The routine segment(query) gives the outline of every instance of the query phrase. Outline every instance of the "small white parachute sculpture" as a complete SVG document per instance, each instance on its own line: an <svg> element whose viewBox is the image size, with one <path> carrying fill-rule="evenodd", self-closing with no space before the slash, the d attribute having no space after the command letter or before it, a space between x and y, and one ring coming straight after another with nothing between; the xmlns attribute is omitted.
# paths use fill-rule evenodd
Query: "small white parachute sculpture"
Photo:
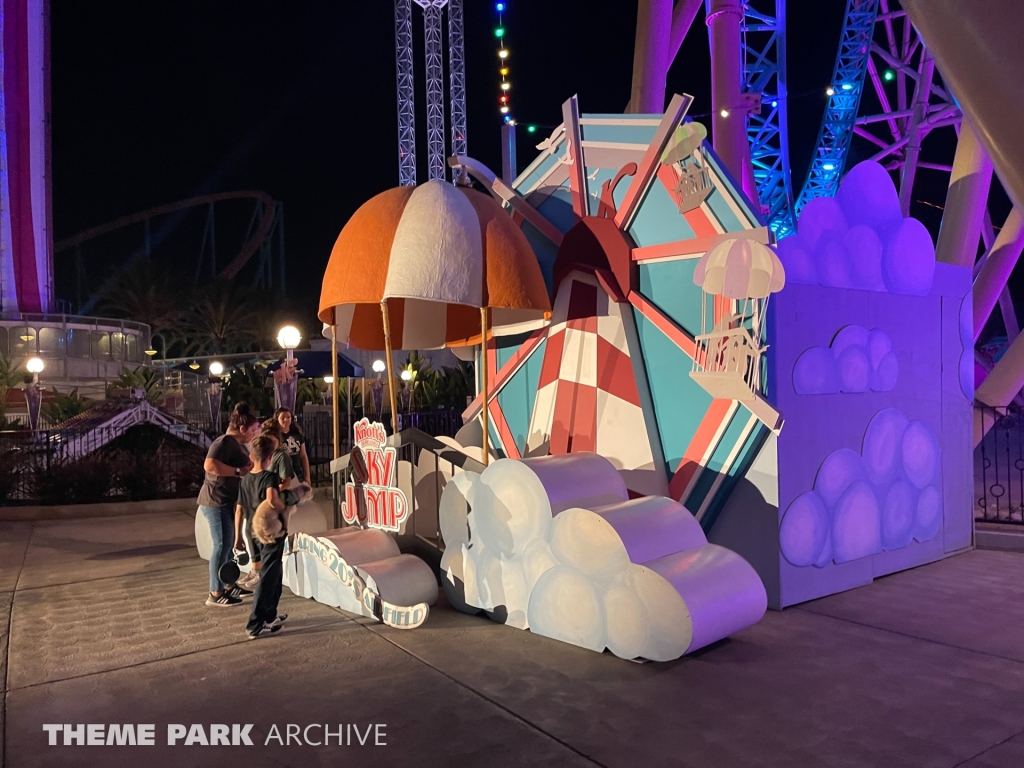
<svg viewBox="0 0 1024 768"><path fill-rule="evenodd" d="M703 290L702 313L702 334L695 338L697 348L690 376L714 397L744 401L752 400L761 390L761 356L764 350L764 319L770 294L780 292L785 284L785 271L779 259L771 248L750 239L727 239L705 253L695 268L693 280ZM712 315L707 314L710 303Z"/></svg>
<svg viewBox="0 0 1024 768"><path fill-rule="evenodd" d="M698 522L682 505L665 497L644 497L630 500L621 477L608 460L596 454L584 453L522 460L498 459L481 474L456 474L446 486L440 505L440 524L446 547L441 564L442 580L451 604L468 613L486 612L493 620L600 652L607 648L619 657L668 661L707 645L759 621L768 606L765 590L755 571L742 557L727 549L708 543Z"/></svg>

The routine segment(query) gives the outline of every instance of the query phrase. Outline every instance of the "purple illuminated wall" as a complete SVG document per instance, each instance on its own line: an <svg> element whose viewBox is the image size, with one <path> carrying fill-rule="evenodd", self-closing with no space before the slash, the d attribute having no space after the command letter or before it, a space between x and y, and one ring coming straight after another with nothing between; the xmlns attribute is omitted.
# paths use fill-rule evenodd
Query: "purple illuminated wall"
<svg viewBox="0 0 1024 768"><path fill-rule="evenodd" d="M738 551L755 567L767 587L770 607L780 608L869 583L875 577L930 562L972 545L972 511L970 270L936 262L930 237L919 221L901 218L892 179L875 163L863 163L850 171L835 199L815 200L804 209L796 235L779 242L779 254L787 269L787 285L772 303L769 319L768 392L786 422L777 437L773 435L727 503L708 538Z"/></svg>
<svg viewBox="0 0 1024 768"><path fill-rule="evenodd" d="M799 567L779 552L779 605L788 605L869 582L875 577L934 560L971 545L971 404L960 386L960 362L963 351L959 324L961 305L970 287L970 271L940 263L930 295L914 296L790 284L776 303L772 337L771 380L786 423L778 438L778 512L780 524L794 500L815 488L824 462L837 451L846 449L845 458L859 457L863 466L839 467L838 473L851 472L863 493L859 498L847 500L846 519L835 520L841 501L834 501L832 531L842 528L851 537L844 550L833 554L825 567ZM900 373L891 391L802 395L794 389L791 373L798 358L810 347L828 347L836 329L853 324L887 329ZM939 501L943 513L931 530L915 529ZM888 460L886 451L902 452L904 443L910 455L894 463ZM921 505L920 516L900 523L902 512ZM923 461L936 461L934 476L918 465ZM889 527L883 526L889 504ZM935 440L935 451L930 451L931 434ZM877 514L865 508L877 505Z"/></svg>

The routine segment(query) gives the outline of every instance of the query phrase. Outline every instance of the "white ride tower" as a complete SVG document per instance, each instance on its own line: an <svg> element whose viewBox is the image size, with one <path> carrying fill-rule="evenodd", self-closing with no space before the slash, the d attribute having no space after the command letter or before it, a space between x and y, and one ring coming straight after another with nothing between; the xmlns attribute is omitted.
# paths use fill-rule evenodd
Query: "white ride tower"
<svg viewBox="0 0 1024 768"><path fill-rule="evenodd" d="M446 175L446 156L467 154L463 28L463 0L414 0L423 12L425 45L424 52L426 79L428 180L444 179ZM399 181L402 186L413 186L417 183L412 14L413 0L395 0L395 12L399 153ZM446 152L445 129L443 16L447 7L449 76L450 151Z"/></svg>

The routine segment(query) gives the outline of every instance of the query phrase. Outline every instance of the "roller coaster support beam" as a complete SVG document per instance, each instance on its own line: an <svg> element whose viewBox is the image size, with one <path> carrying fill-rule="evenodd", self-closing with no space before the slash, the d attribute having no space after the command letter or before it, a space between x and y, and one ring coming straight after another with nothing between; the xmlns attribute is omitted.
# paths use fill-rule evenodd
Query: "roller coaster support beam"
<svg viewBox="0 0 1024 768"><path fill-rule="evenodd" d="M666 67L666 71L671 65L677 56L684 40L700 8L704 4L704 0L676 0L675 8L673 9L670 42L670 55Z"/></svg>
<svg viewBox="0 0 1024 768"><path fill-rule="evenodd" d="M975 392L975 401L994 407L1004 407L1010 404L1020 391L1024 380L1024 335L1020 335L1009 347L1002 357ZM985 420L983 409L974 409L974 448L979 445L987 431L992 427L991 418Z"/></svg>
<svg viewBox="0 0 1024 768"><path fill-rule="evenodd" d="M742 54L740 30L744 15L742 0L709 0L706 22L709 31L712 65L712 108L713 144L715 151L731 174L740 181L745 193L757 206L757 197L746 127L746 115L749 105L742 93Z"/></svg>
<svg viewBox="0 0 1024 768"><path fill-rule="evenodd" d="M974 267L986 211L987 200L991 183L992 165L969 120L963 120L961 127L936 248L936 260L968 268Z"/></svg>
<svg viewBox="0 0 1024 768"><path fill-rule="evenodd" d="M1024 71L1024 47L1019 43L1024 37L1024 19L1016 0L993 0L983 3L965 3L958 0L904 0L902 4L942 72L946 83L957 97L962 110L972 122L1010 197L1016 205L1024 205L1024 142L1020 141L1020 126L1024 124L1024 91L1020 88L1019 73Z"/></svg>
<svg viewBox="0 0 1024 768"><path fill-rule="evenodd" d="M901 210L904 217L909 216L909 211L917 165L920 156L921 144L924 135L923 124L927 113L935 66L933 58L926 49L923 53L919 78L916 84L913 111L908 132L908 140L899 193Z"/></svg>
<svg viewBox="0 0 1024 768"><path fill-rule="evenodd" d="M656 102L661 105L649 111L659 114L664 110L667 74L679 51L697 13L704 4L704 0L677 0L671 11L671 26L666 57L659 57L649 51L652 42L660 41L662 27L653 28L654 22L664 22L664 11L660 6L654 14L642 2L638 8L638 14L633 76L634 94L638 83L648 92L652 103ZM641 113L646 111L635 106L635 100L632 96L625 109L625 113ZM642 86L646 83L660 83L660 97L657 90ZM653 74L650 78L644 75L645 68L653 68ZM658 0L670 7L671 0Z"/></svg>
<svg viewBox="0 0 1024 768"><path fill-rule="evenodd" d="M630 106L628 111L633 113L658 114L664 112L667 74L671 62L670 49L673 6L672 0L639 0L638 5Z"/></svg>
<svg viewBox="0 0 1024 768"><path fill-rule="evenodd" d="M1024 48L1019 43L1024 37L1024 17L1019 12L1019 4L1013 0L995 0L985 3L963 3L956 0L903 0L903 7L942 71L946 83L957 97L964 113L972 123L1015 207L1020 208L1024 202L1024 143L1019 141L1020 126L1024 124L1024 95L1019 86L1019 73L1024 70ZM992 406L1006 406L1024 387L1024 335L1020 335L1011 345L976 392L976 400ZM979 444L990 424L975 420L974 443Z"/></svg>
<svg viewBox="0 0 1024 768"><path fill-rule="evenodd" d="M1006 285L1009 278L1024 248L1024 219L1021 208L1015 206L1008 216L985 260L974 282L973 291L973 310L974 340L977 342Z"/></svg>

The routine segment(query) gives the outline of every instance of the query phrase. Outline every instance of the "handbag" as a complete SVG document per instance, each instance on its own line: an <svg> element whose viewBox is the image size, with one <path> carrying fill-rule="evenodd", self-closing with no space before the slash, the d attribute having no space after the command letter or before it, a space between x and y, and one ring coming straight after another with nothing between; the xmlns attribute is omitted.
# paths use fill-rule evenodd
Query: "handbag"
<svg viewBox="0 0 1024 768"><path fill-rule="evenodd" d="M219 568L218 575L223 584L234 584L239 577L241 572L239 566L249 564L249 556L248 551L244 550L233 550L233 558L225 563Z"/></svg>

